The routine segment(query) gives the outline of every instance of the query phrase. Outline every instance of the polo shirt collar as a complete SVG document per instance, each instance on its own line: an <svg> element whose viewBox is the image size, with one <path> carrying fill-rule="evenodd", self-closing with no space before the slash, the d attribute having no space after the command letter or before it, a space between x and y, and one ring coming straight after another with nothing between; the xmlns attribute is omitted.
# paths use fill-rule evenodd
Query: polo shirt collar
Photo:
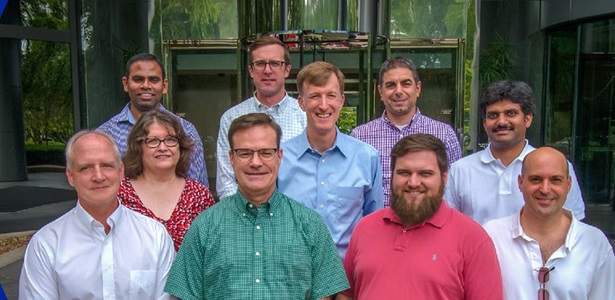
<svg viewBox="0 0 615 300"><path fill-rule="evenodd" d="M493 155L490 148L491 144L490 142L487 146L486 151L482 151L480 157L481 161L486 164L492 163L492 162L497 160ZM528 140L526 138L525 143L525 145L520 155L514 160L518 161L523 161L524 157L534 149L531 145L530 147Z"/></svg>
<svg viewBox="0 0 615 300"><path fill-rule="evenodd" d="M442 200L441 204L435 214L420 224L416 224L407 228L411 229L426 226L424 225L429 224L437 228L443 228L446 222L451 215L452 209L448 206L444 200ZM396 215L391 207L386 207L383 216L384 220L396 223L402 226L404 226Z"/></svg>

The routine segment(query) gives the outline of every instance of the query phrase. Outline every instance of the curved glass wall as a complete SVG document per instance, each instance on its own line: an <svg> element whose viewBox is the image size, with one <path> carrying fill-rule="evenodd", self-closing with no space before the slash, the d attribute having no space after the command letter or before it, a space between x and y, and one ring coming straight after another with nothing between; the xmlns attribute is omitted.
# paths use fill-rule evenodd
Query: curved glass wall
<svg viewBox="0 0 615 300"><path fill-rule="evenodd" d="M561 28L548 36L549 54L548 83L545 115L545 143L561 150L569 156L573 163L587 204L604 205L610 208L615 198L615 18Z"/></svg>

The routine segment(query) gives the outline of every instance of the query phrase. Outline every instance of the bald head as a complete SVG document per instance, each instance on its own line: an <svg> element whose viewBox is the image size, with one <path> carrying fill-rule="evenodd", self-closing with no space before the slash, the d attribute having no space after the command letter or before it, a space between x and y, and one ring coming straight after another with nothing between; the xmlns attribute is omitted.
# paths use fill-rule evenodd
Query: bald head
<svg viewBox="0 0 615 300"><path fill-rule="evenodd" d="M523 161L522 166L521 175L525 177L527 170L533 167L539 167L547 163L551 163L556 165L565 170L566 177L569 177L568 162L566 158L563 153L556 149L551 147L545 146L546 147L541 147L527 154Z"/></svg>
<svg viewBox="0 0 615 300"><path fill-rule="evenodd" d="M523 161L522 168L522 172L518 178L519 188L523 195L525 204L523 209L522 216L524 220L530 219L545 221L563 216L562 209L566 201L571 185L571 179L568 168L568 162L566 158L562 153L555 149L550 147L541 147L528 154Z"/></svg>

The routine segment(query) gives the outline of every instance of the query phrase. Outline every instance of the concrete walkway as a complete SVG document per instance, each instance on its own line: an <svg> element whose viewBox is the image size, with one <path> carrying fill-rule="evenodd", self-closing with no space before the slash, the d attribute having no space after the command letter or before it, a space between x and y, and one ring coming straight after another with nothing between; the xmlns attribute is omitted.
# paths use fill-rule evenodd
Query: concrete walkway
<svg viewBox="0 0 615 300"><path fill-rule="evenodd" d="M0 234L0 239L8 237L32 234L46 224L62 215L75 206L76 199L68 199L55 203L37 206L36 201L30 201L33 199L27 199L35 206L15 212L0 212L0 230L7 233ZM0 281L9 300L18 299L18 285L25 247L22 247L0 255ZM32 173L28 174L28 181L0 182L0 189L17 186L30 187L44 187L60 189L73 189L68 183L64 172L44 172L42 173Z"/></svg>

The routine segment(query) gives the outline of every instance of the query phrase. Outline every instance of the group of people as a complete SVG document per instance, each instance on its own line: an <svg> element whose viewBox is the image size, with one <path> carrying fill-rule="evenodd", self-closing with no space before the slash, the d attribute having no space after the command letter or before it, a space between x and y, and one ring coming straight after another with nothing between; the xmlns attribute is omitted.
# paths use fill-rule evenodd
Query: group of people
<svg viewBox="0 0 615 300"><path fill-rule="evenodd" d="M585 207L573 168L562 153L550 147L532 148L524 136L535 114L531 88L521 81L502 81L491 84L483 93L479 104L484 128L491 142L486 149L463 158L455 131L448 125L421 114L417 104L422 85L413 62L402 57L392 58L382 64L377 89L386 109L381 117L355 128L348 136L335 126L344 103L344 74L335 65L317 61L302 68L297 76L298 98L289 97L283 85L291 70L289 51L276 37L263 36L250 45L249 69L256 91L254 96L229 109L221 118L217 147L217 192L221 200L214 205L203 161L203 145L193 125L167 111L160 102L168 87L162 63L150 54L135 55L128 63L122 82L131 102L117 115L96 130L79 131L66 146L67 178L79 195L76 208L36 232L27 248L20 280L19 299L484 299L615 299L615 255L603 232L582 222Z"/></svg>

